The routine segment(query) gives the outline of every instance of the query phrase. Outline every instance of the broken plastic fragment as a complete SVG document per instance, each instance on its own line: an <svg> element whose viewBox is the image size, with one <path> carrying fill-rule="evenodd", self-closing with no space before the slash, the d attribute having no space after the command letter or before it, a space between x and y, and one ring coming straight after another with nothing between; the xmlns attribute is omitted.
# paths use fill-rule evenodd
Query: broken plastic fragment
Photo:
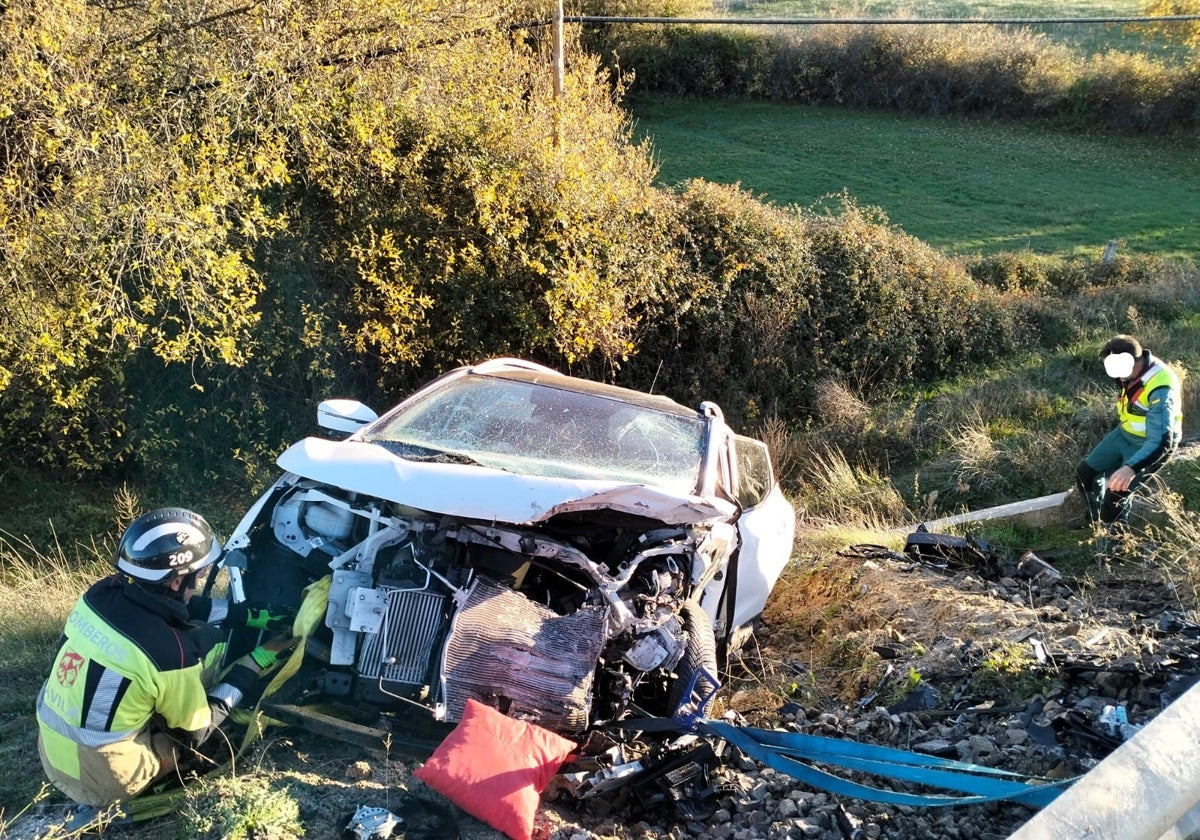
<svg viewBox="0 0 1200 840"><path fill-rule="evenodd" d="M1126 708L1122 706L1104 705L1099 721L1113 737L1119 736L1123 740L1128 740L1140 730L1143 726L1131 724L1128 720Z"/></svg>
<svg viewBox="0 0 1200 840"><path fill-rule="evenodd" d="M1042 586L1049 586L1060 581L1062 577L1061 573L1051 565L1030 550L1025 552L1018 560L1017 569L1019 575L1032 580Z"/></svg>
<svg viewBox="0 0 1200 840"><path fill-rule="evenodd" d="M389 838L394 831L404 820L384 808L362 806L360 805L345 828L354 833L359 840L369 840L373 837Z"/></svg>

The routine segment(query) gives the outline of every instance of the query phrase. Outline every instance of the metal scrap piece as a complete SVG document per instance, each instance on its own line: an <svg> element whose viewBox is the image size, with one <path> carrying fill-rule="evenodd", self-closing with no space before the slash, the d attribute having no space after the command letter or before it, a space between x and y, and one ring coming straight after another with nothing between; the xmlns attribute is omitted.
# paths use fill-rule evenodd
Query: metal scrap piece
<svg viewBox="0 0 1200 840"><path fill-rule="evenodd" d="M397 827L403 823L402 819L384 808L364 806L360 805L345 828L353 832L359 840L369 840L373 837L389 838Z"/></svg>

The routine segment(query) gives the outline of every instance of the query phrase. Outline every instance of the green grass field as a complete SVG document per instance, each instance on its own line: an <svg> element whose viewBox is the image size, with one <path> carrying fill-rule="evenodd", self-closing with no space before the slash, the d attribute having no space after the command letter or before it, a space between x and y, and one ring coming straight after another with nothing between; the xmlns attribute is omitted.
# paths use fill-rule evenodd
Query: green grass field
<svg viewBox="0 0 1200 840"><path fill-rule="evenodd" d="M923 117L788 104L652 99L634 103L636 137L650 139L660 168L659 182L670 187L691 178L739 185L768 202L808 207L844 190L863 204L882 208L893 224L949 253L966 254L1026 250L1047 254L1099 256L1109 240L1121 240L1128 251L1200 261L1200 143L1103 135L1087 136L977 119Z"/></svg>
<svg viewBox="0 0 1200 840"><path fill-rule="evenodd" d="M717 6L724 15L740 18L818 18L971 19L1126 18L1142 14L1144 0L1073 0L1066 2L966 2L962 0L923 0L919 3L896 0L856 0L852 2L831 2L827 0L717 0ZM1148 41L1130 27L1117 24L1089 23L1055 23L1028 27L1042 32L1055 41L1069 45L1089 54L1110 49L1144 52L1170 60L1182 59L1188 54L1184 48L1157 40Z"/></svg>

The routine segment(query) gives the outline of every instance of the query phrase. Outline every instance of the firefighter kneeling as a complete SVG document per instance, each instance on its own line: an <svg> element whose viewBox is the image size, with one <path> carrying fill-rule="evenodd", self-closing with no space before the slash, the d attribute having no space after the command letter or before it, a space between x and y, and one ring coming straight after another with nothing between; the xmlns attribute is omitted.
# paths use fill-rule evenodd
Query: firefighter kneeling
<svg viewBox="0 0 1200 840"><path fill-rule="evenodd" d="M60 791L80 805L101 808L134 797L176 769L181 758L209 738L245 696L253 693L260 674L295 644L289 633L262 644L231 667L219 684L213 685L224 652L226 627L234 624L272 631L290 626L292 613L196 596L196 590L223 552L220 540L202 516L177 507L147 512L127 528L117 549L116 573L93 584L76 603L60 639L53 668L38 697L39 753L47 777Z"/></svg>

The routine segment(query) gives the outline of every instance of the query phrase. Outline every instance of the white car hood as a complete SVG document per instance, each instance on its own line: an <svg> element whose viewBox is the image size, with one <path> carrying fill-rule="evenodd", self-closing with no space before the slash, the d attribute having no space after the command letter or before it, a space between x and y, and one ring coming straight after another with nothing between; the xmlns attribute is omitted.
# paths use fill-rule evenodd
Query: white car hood
<svg viewBox="0 0 1200 840"><path fill-rule="evenodd" d="M672 525L694 524L715 519L731 519L737 508L727 501L668 491L644 485L604 480L573 479L519 475L484 466L406 461L377 445L353 440L336 441L309 437L290 446L276 461L281 468L301 477L435 513L509 524L535 523L564 512L605 509L648 517Z"/></svg>

